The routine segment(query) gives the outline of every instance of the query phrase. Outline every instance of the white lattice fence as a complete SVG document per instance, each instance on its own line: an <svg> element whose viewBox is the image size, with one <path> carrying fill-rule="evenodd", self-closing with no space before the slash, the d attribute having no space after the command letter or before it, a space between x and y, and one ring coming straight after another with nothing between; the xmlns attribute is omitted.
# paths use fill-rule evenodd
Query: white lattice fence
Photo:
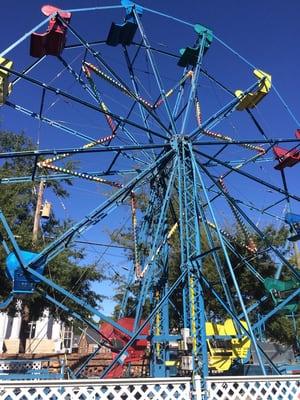
<svg viewBox="0 0 300 400"><path fill-rule="evenodd" d="M189 378L168 378L164 379L132 379L118 380L100 380L60 381L8 382L3 381L0 385L0 399L3 400L116 400L179 400L186 400L190 399L191 388Z"/></svg>
<svg viewBox="0 0 300 400"><path fill-rule="evenodd" d="M208 400L300 400L300 379L295 376L269 376L265 377L261 376L250 376L248 377L228 377L208 378L207 385Z"/></svg>
<svg viewBox="0 0 300 400"><path fill-rule="evenodd" d="M196 379L196 391L192 389L190 378L141 379L103 380L81 380L23 381L0 381L0 400L7 400L149 400L242 400L300 400L300 380L295 376L257 376L253 377L210 377L207 381L207 397L201 397L200 380Z"/></svg>
<svg viewBox="0 0 300 400"><path fill-rule="evenodd" d="M42 362L37 360L31 360L24 362L20 362L19 360L13 361L15 360L1 360L0 363L0 372L4 371L13 370L17 372L21 370L28 370L32 369L36 370L40 370L42 366Z"/></svg>

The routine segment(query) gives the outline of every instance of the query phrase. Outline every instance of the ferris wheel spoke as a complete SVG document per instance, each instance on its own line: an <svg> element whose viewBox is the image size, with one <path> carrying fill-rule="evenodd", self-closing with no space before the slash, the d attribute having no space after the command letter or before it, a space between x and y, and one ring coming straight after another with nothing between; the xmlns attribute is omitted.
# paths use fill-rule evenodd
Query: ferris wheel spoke
<svg viewBox="0 0 300 400"><path fill-rule="evenodd" d="M136 101L149 112L151 116L163 130L163 131L169 135L169 131L164 125L158 117L152 112L151 112L141 99L140 99L131 91L127 85L121 78L109 65L100 54L100 53L94 50L74 29L70 24L66 24L64 20L58 14L58 18L64 26L66 26L71 33L82 43L89 53L107 69L112 75L126 90L127 94L131 97Z"/></svg>
<svg viewBox="0 0 300 400"><path fill-rule="evenodd" d="M199 135L206 129L208 130L213 128L215 126L225 118L229 116L232 112L234 112L240 101L241 100L237 97L223 107L202 124L201 128L197 128L193 131L192 132L189 137L193 140L196 140ZM250 93L259 86L260 82L254 82L256 83L252 84L249 88L244 91L244 96L245 96Z"/></svg>
<svg viewBox="0 0 300 400"><path fill-rule="evenodd" d="M187 106L185 110L185 113L183 117L182 125L180 133L183 134L185 133L187 123L191 106L195 102L196 98L196 91L200 74L201 67L203 59L204 52L207 39L207 34L203 32L203 35L199 35L198 40L197 38L196 46L200 46L199 52L195 69L194 69L191 80L191 85L190 92L188 97Z"/></svg>
<svg viewBox="0 0 300 400"><path fill-rule="evenodd" d="M270 241L261 230L257 227L243 210L224 190L218 183L209 171L201 163L200 167L214 184L219 187L219 189L222 194L239 212L247 222L260 237L270 248L276 255L287 267L291 272L296 279L300 280L300 274L292 265L282 254L282 253L275 248L270 242ZM264 183L267 184L267 182Z"/></svg>
<svg viewBox="0 0 300 400"><path fill-rule="evenodd" d="M139 98L140 96L136 79L134 74L133 63L130 59L126 46L124 46L124 54L126 62L127 67L130 75L130 77L135 95ZM139 109L145 128L149 133L147 134L149 143L153 143L153 139L151 134L149 131L149 124L147 119L150 114L148 112L146 116L146 112L145 110L141 105L139 102L138 105ZM152 154L153 158L155 157L154 151ZM136 51L136 55L137 55L140 48L139 46L137 53Z"/></svg>
<svg viewBox="0 0 300 400"><path fill-rule="evenodd" d="M22 71L22 74L26 75L27 74L37 67L38 65L44 61L46 56L44 56L37 60L29 66ZM19 82L20 82L22 78L20 77L18 77L11 81L13 87L14 86Z"/></svg>
<svg viewBox="0 0 300 400"><path fill-rule="evenodd" d="M60 56L59 55L59 59L63 64L70 72L80 84L90 95L95 101L99 101L99 99L93 91L83 80L77 72ZM117 125L113 128L113 135L116 136L117 134L118 129L121 129L126 135L134 144L138 144L138 142L125 127L125 124L121 123L121 121L117 121ZM130 118L132 112L134 108L135 103L134 103L128 112L126 116L126 119ZM145 126L145 130L148 138L151 134L149 126ZM150 160L154 160L148 154L142 151L145 156ZM153 144L153 140L149 142ZM101 109L105 111L103 108ZM109 143L111 142L110 140Z"/></svg>
<svg viewBox="0 0 300 400"><path fill-rule="evenodd" d="M238 317L244 317L245 315L244 313L237 317L235 313L231 308L226 305L221 296L214 287L204 275L201 271L201 270L198 266L197 271L199 278L211 292L218 302L239 326L243 333L244 331L248 337L251 337L251 331L245 327L242 323L240 318ZM263 354L265 358L280 376L280 372L278 368L274 363L272 360L259 343L257 343L257 348L261 354ZM252 324L252 331L254 331L254 327Z"/></svg>
<svg viewBox="0 0 300 400"><path fill-rule="evenodd" d="M84 106L90 109L94 110L103 114L111 117L123 123L126 123L143 131L145 131L145 127L133 121L107 111L103 111L96 106L88 102L78 98L62 90L41 82L36 79L27 76L11 69L6 68L3 66L0 68L7 71L16 76L20 77L36 86L40 87L48 91L56 94L66 98ZM151 134L160 138L167 139L167 137L157 132L150 130Z"/></svg>
<svg viewBox="0 0 300 400"><path fill-rule="evenodd" d="M169 105L163 85L158 69L151 51L151 47L138 14L135 9L133 9L133 13L139 29L143 42L145 46L147 55L150 62L151 67L153 71L158 88L159 88L160 94L164 101L164 105L166 109L167 114L172 130L173 134L177 134L177 131L173 116Z"/></svg>
<svg viewBox="0 0 300 400"><path fill-rule="evenodd" d="M200 165L201 171L199 169L198 164L196 164L194 155L191 153L193 161L195 166L195 170L204 195L206 201L208 205L209 212L213 220L213 222L216 226L216 230L218 239L222 248L225 259L226 264L230 273L237 296L240 305L244 314L247 327L257 355L261 369L263 374L266 375L265 366L263 362L256 338L252 329L249 317L246 312L246 308L244 300L233 268L232 263L228 254L227 249L225 244L216 219L213 207L211 205L202 174L204 172L205 175L208 175L212 182L216 183L214 179L203 165ZM190 147L192 150L192 146L190 143Z"/></svg>
<svg viewBox="0 0 300 400"><path fill-rule="evenodd" d="M229 164L218 159L210 156L209 155L198 150L195 150L196 153L210 160L214 161L218 164L223 166L230 170L246 177L271 189L275 191L291 198L295 200L300 201L300 197L289 193L282 189L266 181L248 173L240 169L231 167Z"/></svg>

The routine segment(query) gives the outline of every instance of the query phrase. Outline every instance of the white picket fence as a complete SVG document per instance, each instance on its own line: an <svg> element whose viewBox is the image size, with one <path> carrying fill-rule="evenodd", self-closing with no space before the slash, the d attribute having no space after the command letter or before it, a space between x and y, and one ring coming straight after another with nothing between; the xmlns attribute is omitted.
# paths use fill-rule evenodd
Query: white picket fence
<svg viewBox="0 0 300 400"><path fill-rule="evenodd" d="M132 379L99 380L94 379L84 380L72 380L0 381L0 400L149 400L237 400L300 400L300 382L297 376L256 376L254 377L211 377L207 379L207 388L205 393L201 393L201 384L200 379L195 379L193 385L189 378Z"/></svg>
<svg viewBox="0 0 300 400"><path fill-rule="evenodd" d="M300 375L298 378L294 375L277 375L275 376L265 376L217 377L209 377L207 380L207 399L210 400L300 400Z"/></svg>

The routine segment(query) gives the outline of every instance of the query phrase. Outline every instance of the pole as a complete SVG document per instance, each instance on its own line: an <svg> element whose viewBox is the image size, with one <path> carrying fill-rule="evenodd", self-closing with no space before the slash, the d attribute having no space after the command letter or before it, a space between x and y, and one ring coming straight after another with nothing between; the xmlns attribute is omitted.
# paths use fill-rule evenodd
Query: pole
<svg viewBox="0 0 300 400"><path fill-rule="evenodd" d="M38 235L40 224L41 212L43 200L43 196L45 187L45 181L43 180L41 180L39 185L37 197L37 202L35 211L34 222L32 240L33 244L35 244L36 243L38 239Z"/></svg>
<svg viewBox="0 0 300 400"><path fill-rule="evenodd" d="M299 243L295 242L293 243L294 249L295 259L297 268L300 270L300 254L298 244Z"/></svg>

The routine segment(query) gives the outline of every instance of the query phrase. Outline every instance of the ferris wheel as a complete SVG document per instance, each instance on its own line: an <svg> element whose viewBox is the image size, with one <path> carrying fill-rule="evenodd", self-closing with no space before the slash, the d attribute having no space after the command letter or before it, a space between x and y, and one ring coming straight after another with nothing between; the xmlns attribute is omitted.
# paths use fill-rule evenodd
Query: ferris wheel
<svg viewBox="0 0 300 400"><path fill-rule="evenodd" d="M3 245L7 255L7 273L13 284L11 296L1 306L6 307L15 295L31 294L41 282L103 320L103 343L113 349L114 359L102 376L121 376L132 361L148 354L151 376L162 376L219 373L230 370L235 364L248 362L252 344L264 374L266 362L272 364L258 342L258 331L278 312L297 314L300 289L300 272L289 258L300 237L299 196L290 190L286 172L295 168L300 159L299 145L300 133L296 118L274 86L270 72L254 66L226 44L209 27L191 23L155 10L123 0L120 5L64 10L45 5L41 11L47 18L0 54L0 102L3 109L12 110L28 128L39 132L37 149L0 154L1 158L24 158L34 160L31 175L4 177L1 181L2 186L18 183L73 179L75 188L80 180L92 190L97 186L103 188L92 211L83 201L73 200L79 216L77 222L38 253L20 248L4 216L0 214L2 225L8 239ZM116 226L125 214L129 216L133 261L117 322L59 286L44 275L45 264L89 231L106 223ZM295 136L272 137L262 124L260 108L267 107L273 96L282 101L282 113L287 111L295 124ZM228 57L237 58L248 67L249 75L228 86L225 79L211 71L219 47L223 46L228 52ZM287 225L291 232L284 250L278 248L263 230L269 224ZM253 299L241 281L241 269L251 275L254 282L265 289L264 297ZM61 304L45 289L44 294L48 300L96 330L98 326ZM274 270L266 276L260 266L267 259L273 263ZM24 51L25 42L27 54L17 61L10 59L10 51ZM257 317L261 304L267 302L272 305L266 313ZM175 29L182 47L176 49L171 32ZM216 303L223 311L223 321L213 308ZM95 16L99 22L99 30L94 30ZM213 272L213 281L207 271L207 264ZM113 339L122 344L117 348L112 345ZM129 299L134 300L129 315Z"/></svg>

